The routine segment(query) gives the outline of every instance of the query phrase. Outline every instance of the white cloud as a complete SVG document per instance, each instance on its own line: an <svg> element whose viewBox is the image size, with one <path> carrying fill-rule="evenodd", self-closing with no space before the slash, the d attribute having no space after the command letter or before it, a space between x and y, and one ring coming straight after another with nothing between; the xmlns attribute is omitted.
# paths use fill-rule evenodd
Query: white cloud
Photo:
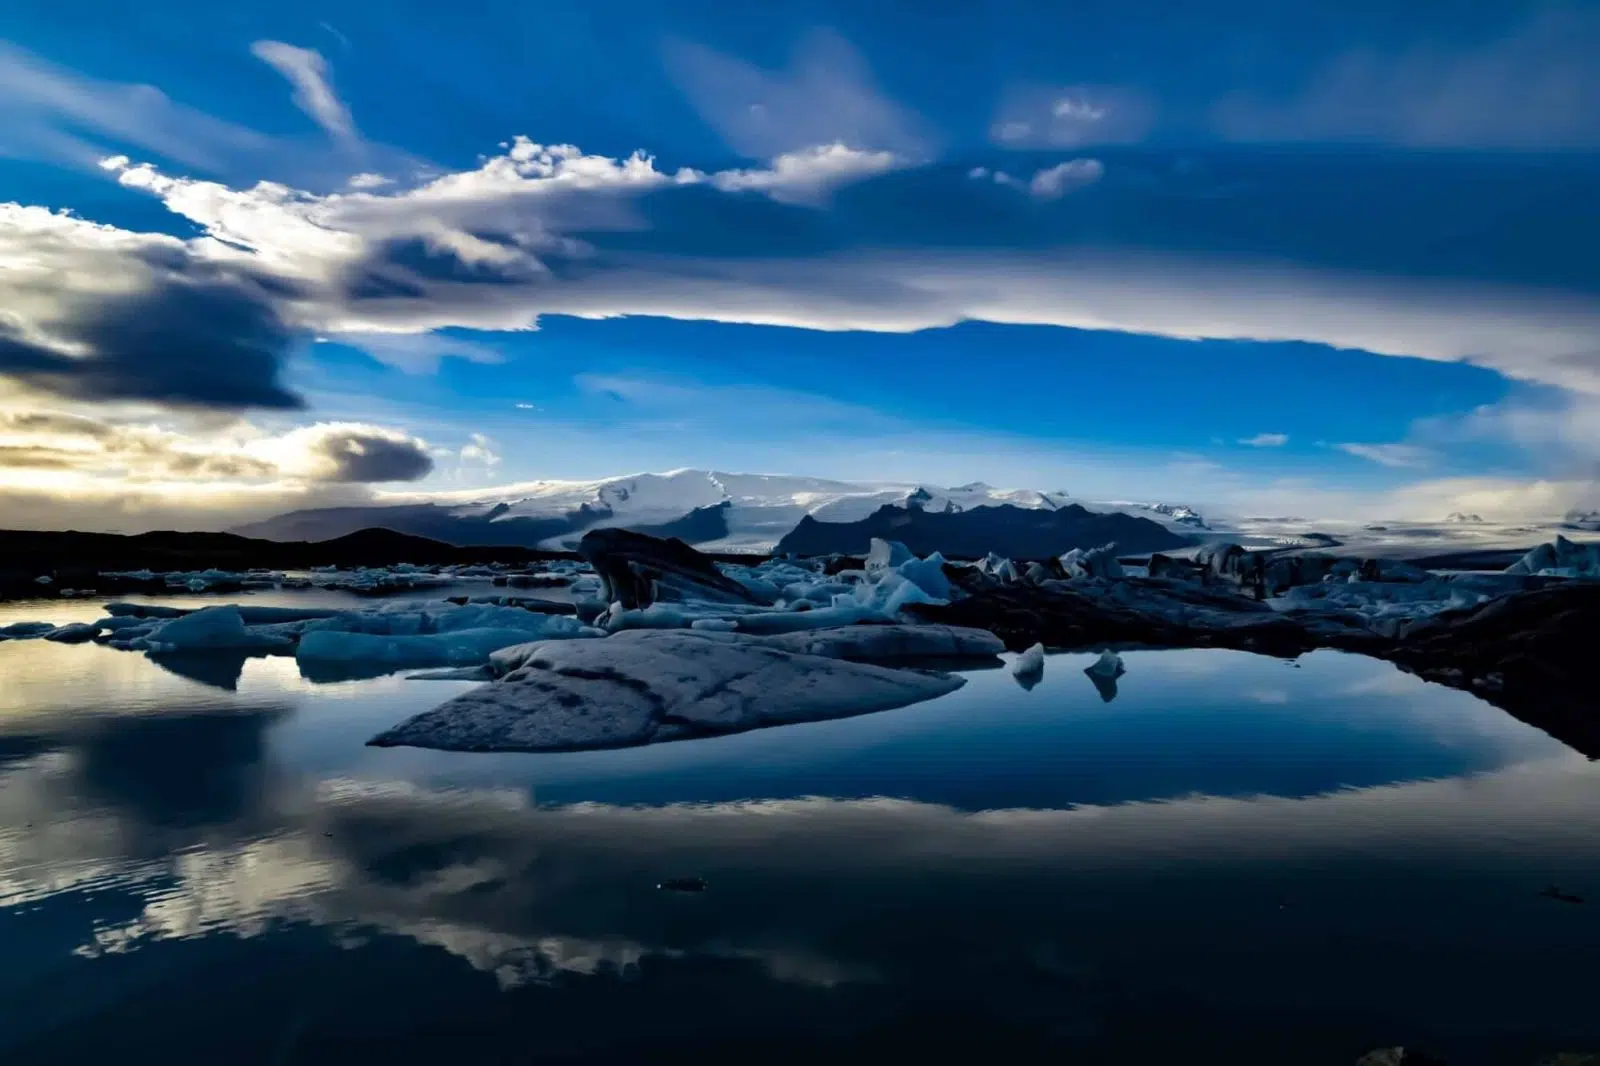
<svg viewBox="0 0 1600 1066"><path fill-rule="evenodd" d="M119 244L157 244L214 269L280 276L286 289L275 311L293 326L326 335L344 332L418 334L453 326L489 330L529 329L543 313L599 317L629 314L832 329L909 331L974 320L1122 331L1199 339L1303 340L1387 354L1476 363L1518 378L1600 393L1600 362L1592 356L1600 308L1576 298L1468 282L1418 282L1172 255L1119 255L1082 251L1006 252L939 249L840 253L830 258L762 257L759 245L726 259L669 255L670 249L602 253L575 234L646 228L635 207L638 194L718 180L695 170L662 171L644 154L619 160L519 139L474 170L448 174L414 188L315 194L267 183L243 189L165 174L144 164L121 169L120 181L151 193L204 229L207 236L185 242L70 222L55 222L77 259L68 277L88 279L106 272L90 264ZM1082 162L1059 178L1095 171ZM570 265L557 275L549 263Z"/></svg>
<svg viewBox="0 0 1600 1066"><path fill-rule="evenodd" d="M1095 183L1103 176L1105 168L1100 161L1093 159L1074 159L1037 171L1028 183L1028 192L1037 199L1046 200L1058 199L1069 192Z"/></svg>
<svg viewBox="0 0 1600 1066"><path fill-rule="evenodd" d="M1337 445L1338 449L1348 454L1375 462L1388 467L1401 468L1425 467L1432 461L1433 455L1428 449L1409 443L1360 443L1346 442Z"/></svg>
<svg viewBox="0 0 1600 1066"><path fill-rule="evenodd" d="M394 179L380 174L368 172L363 172L356 174L349 178L346 184L351 188L360 190L369 189L374 189L394 184Z"/></svg>
<svg viewBox="0 0 1600 1066"><path fill-rule="evenodd" d="M459 456L463 462L473 462L491 468L499 464L503 458L496 450L495 442L482 433L472 433L469 437L469 443L460 449Z"/></svg>
<svg viewBox="0 0 1600 1066"><path fill-rule="evenodd" d="M342 141L352 142L358 139L353 119L348 109L333 91L329 67L324 57L318 52L271 40L260 40L251 45L251 53L273 68L294 86L294 103L332 136Z"/></svg>
<svg viewBox="0 0 1600 1066"><path fill-rule="evenodd" d="M475 170L447 175L411 190L313 195L270 184L242 190L164 175L145 165L126 168L120 180L153 193L219 240L193 240L184 247L213 261L281 272L311 291L285 304L296 322L319 331L422 332L453 326L493 330L532 328L541 313L599 317L630 314L828 329L909 331L974 320L1122 331L1198 339L1303 340L1385 354L1477 363L1517 378L1600 393L1600 362L1592 356L1600 308L1577 298L1464 281L1415 282L1328 273L1279 263L1259 266L1190 256L1109 254L1086 251L1015 252L943 250L839 254L831 258L689 258L643 252L601 254L571 234L643 227L632 205L637 193L707 181L699 171L663 172L645 155L617 160L521 140ZM428 274L383 252L409 239L450 269ZM556 278L545 259L583 265ZM381 293L376 299L352 290L352 277Z"/></svg>
<svg viewBox="0 0 1600 1066"><path fill-rule="evenodd" d="M710 183L723 191L753 190L763 192L776 202L808 206L822 206L831 191L840 186L885 173L902 164L892 152L856 150L835 142L775 157L768 168L724 171L709 176Z"/></svg>
<svg viewBox="0 0 1600 1066"><path fill-rule="evenodd" d="M1252 437L1239 439L1238 443L1246 446L1260 448L1274 448L1281 447L1287 444L1289 439L1288 435L1282 433L1262 432Z"/></svg>

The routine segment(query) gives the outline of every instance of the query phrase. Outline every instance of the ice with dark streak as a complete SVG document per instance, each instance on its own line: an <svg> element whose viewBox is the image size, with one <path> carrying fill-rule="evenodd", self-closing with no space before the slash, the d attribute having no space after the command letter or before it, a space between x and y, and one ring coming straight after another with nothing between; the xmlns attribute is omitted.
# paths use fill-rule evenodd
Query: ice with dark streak
<svg viewBox="0 0 1600 1066"><path fill-rule="evenodd" d="M542 643L531 648L516 668L500 679L468 691L373 738L371 744L474 751L564 751L629 746L787 724L845 717L910 705L955 691L965 680L945 673L897 669L791 652L735 634L685 630L628 630L601 640Z"/></svg>

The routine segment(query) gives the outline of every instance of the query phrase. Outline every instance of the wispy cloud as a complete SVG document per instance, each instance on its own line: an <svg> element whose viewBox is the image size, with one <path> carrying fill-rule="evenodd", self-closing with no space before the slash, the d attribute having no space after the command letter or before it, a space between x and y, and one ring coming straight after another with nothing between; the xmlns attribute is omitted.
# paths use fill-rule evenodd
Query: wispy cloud
<svg viewBox="0 0 1600 1066"><path fill-rule="evenodd" d="M251 46L251 53L273 68L294 86L294 103L332 136L344 142L356 142L357 133L350 111L332 89L329 65L319 52L272 40L259 40Z"/></svg>
<svg viewBox="0 0 1600 1066"><path fill-rule="evenodd" d="M259 160L269 152L271 138L175 102L153 86L97 80L51 63L15 45L0 40L0 154L49 159L89 167L112 146L137 149L211 173L223 172L241 161Z"/></svg>
<svg viewBox="0 0 1600 1066"><path fill-rule="evenodd" d="M1226 138L1244 141L1368 141L1434 148L1444 147L1522 149L1592 148L1600 144L1600 69L1593 57L1600 49L1600 13L1573 6L1546 9L1513 34L1475 48L1453 49L1432 43L1399 53L1364 50L1347 53L1317 72L1297 94L1281 100L1243 92L1223 98L1213 109L1214 126Z"/></svg>
<svg viewBox="0 0 1600 1066"><path fill-rule="evenodd" d="M1269 432L1263 432L1251 437L1239 439L1238 444L1258 448L1275 448L1284 446L1289 442L1288 434Z"/></svg>
<svg viewBox="0 0 1600 1066"><path fill-rule="evenodd" d="M882 94L863 58L843 37L830 30L816 30L799 43L786 70L769 70L682 39L669 42L666 56L670 70L692 104L733 149L751 158L769 159L817 145L838 143L859 150L889 151L909 159L929 156L930 141L923 121Z"/></svg>
<svg viewBox="0 0 1600 1066"><path fill-rule="evenodd" d="M1405 443L1366 443L1346 442L1337 445L1338 449L1348 454L1392 468L1418 468L1430 465L1434 455L1427 449L1417 445Z"/></svg>
<svg viewBox="0 0 1600 1066"><path fill-rule="evenodd" d="M1007 148L1070 148L1131 143L1144 139L1155 121L1155 104L1147 95L1127 87L1080 85L1019 87L1009 93L989 127L992 141Z"/></svg>

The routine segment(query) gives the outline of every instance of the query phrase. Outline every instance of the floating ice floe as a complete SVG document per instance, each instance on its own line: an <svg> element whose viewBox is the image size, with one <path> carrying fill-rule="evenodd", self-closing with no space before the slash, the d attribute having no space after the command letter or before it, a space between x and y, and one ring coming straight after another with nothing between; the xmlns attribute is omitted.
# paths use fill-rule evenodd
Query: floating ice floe
<svg viewBox="0 0 1600 1066"><path fill-rule="evenodd" d="M604 637L604 631L583 625L575 617L528 612L519 608L469 605L437 611L391 611L353 612L308 624L295 651L297 660L322 664L380 665L390 669L475 665L488 662L495 651L532 641Z"/></svg>
<svg viewBox="0 0 1600 1066"><path fill-rule="evenodd" d="M143 627L127 627L117 631L110 642L111 646L124 649L163 653L215 650L271 650L285 648L293 643L292 636L264 627L247 626L239 606L227 605L206 608L177 616L154 621Z"/></svg>
<svg viewBox="0 0 1600 1066"><path fill-rule="evenodd" d="M511 672L404 722L368 742L380 746L403 745L471 751L555 751L627 746L854 715L908 705L948 693L965 683L959 677L931 672L902 670L790 652L732 634L685 631L628 630L603 640L542 643L526 651Z"/></svg>
<svg viewBox="0 0 1600 1066"><path fill-rule="evenodd" d="M40 635L44 640L62 643L80 643L93 640L98 632L98 627L90 623L70 623L62 626L56 627Z"/></svg>
<svg viewBox="0 0 1600 1066"><path fill-rule="evenodd" d="M0 639L23 639L43 636L46 633L58 628L55 623L40 621L24 621L10 624L0 628Z"/></svg>
<svg viewBox="0 0 1600 1066"><path fill-rule="evenodd" d="M527 630L485 627L421 635L396 635L328 630L306 632L294 652L298 661L325 664L381 666L390 670L409 668L476 665L486 662L494 651L528 641L530 634Z"/></svg>

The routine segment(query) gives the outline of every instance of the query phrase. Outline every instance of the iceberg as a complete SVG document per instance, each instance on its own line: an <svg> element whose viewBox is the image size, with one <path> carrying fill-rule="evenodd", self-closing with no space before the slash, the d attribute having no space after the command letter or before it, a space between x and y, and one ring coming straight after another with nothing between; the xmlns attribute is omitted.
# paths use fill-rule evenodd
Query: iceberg
<svg viewBox="0 0 1600 1066"><path fill-rule="evenodd" d="M895 568L914 559L914 555L903 543L874 537L869 540L869 550L865 560L865 568L869 571Z"/></svg>
<svg viewBox="0 0 1600 1066"><path fill-rule="evenodd" d="M527 653L512 672L412 718L368 741L375 746L412 746L465 751L557 751L629 746L862 714L916 703L956 690L965 680L951 675L895 669L789 652L730 634L689 631L628 630L603 640L542 643Z"/></svg>
<svg viewBox="0 0 1600 1066"><path fill-rule="evenodd" d="M162 621L142 633L136 629L121 630L122 639L114 640L111 646L158 652L175 652L214 649L238 649L267 650L290 646L293 642L292 637L276 632L246 626L239 607L228 605L206 608Z"/></svg>
<svg viewBox="0 0 1600 1066"><path fill-rule="evenodd" d="M1096 661L1084 670L1104 702L1110 703L1118 695L1117 680L1126 672L1122 657L1110 649L1102 652Z"/></svg>
<svg viewBox="0 0 1600 1066"><path fill-rule="evenodd" d="M1059 557L1059 562L1070 579L1088 578L1118 579L1126 575L1117 559L1115 544L1107 544L1098 548L1088 549L1073 549Z"/></svg>
<svg viewBox="0 0 1600 1066"><path fill-rule="evenodd" d="M1600 543L1578 544L1558 534L1553 542L1537 546L1505 570L1507 574L1567 577L1600 577Z"/></svg>
<svg viewBox="0 0 1600 1066"><path fill-rule="evenodd" d="M922 559L910 559L900 564L896 569L900 576L915 585L932 600L940 600L947 601L951 597L952 585L944 571L945 561L941 553L935 552Z"/></svg>

